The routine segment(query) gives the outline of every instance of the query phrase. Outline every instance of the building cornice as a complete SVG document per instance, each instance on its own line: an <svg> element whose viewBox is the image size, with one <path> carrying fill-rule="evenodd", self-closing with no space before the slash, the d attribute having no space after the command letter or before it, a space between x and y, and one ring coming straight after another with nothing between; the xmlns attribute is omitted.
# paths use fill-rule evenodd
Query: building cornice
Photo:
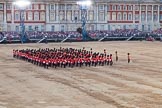
<svg viewBox="0 0 162 108"><path fill-rule="evenodd" d="M159 1L161 0L93 0L93 3L122 3L131 4L129 3L134 4L144 4L148 3L161 4L162 2ZM53 2L64 3L75 3L80 0L30 0L33 2L38 2L49 3ZM17 0L0 0L1 4L3 2L13 2Z"/></svg>

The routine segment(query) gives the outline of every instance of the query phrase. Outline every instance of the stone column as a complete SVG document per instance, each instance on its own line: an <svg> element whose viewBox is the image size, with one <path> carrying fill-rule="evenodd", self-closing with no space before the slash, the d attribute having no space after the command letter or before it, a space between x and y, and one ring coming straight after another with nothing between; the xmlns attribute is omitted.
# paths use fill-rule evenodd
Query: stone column
<svg viewBox="0 0 162 108"><path fill-rule="evenodd" d="M49 4L47 3L45 3L45 9L46 13L45 16L46 14L45 26L45 30L48 31L49 31L48 25L49 21Z"/></svg>
<svg viewBox="0 0 162 108"><path fill-rule="evenodd" d="M65 2L64 6L65 4L65 10L64 8L65 13L64 11L65 16L64 19L66 23L67 21L67 11L66 6L67 4Z"/></svg>
<svg viewBox="0 0 162 108"><path fill-rule="evenodd" d="M87 22L89 22L89 9L87 9Z"/></svg>
<svg viewBox="0 0 162 108"><path fill-rule="evenodd" d="M105 15L105 23L107 23L108 18L107 9L108 11L107 4L105 5L104 3L105 10L104 8L105 13L104 11Z"/></svg>
<svg viewBox="0 0 162 108"><path fill-rule="evenodd" d="M67 11L66 6L67 4L65 2L64 6L65 4L64 15L65 16L64 19L66 21L63 21L67 24L64 25L64 30L67 31L67 25L68 27L67 22Z"/></svg>
<svg viewBox="0 0 162 108"><path fill-rule="evenodd" d="M15 27L14 24L14 5L12 3L11 15L11 22L12 24L11 29L13 32Z"/></svg>
<svg viewBox="0 0 162 108"><path fill-rule="evenodd" d="M148 10L148 8L147 10L148 5L146 5L146 20L145 20L147 24L148 20L147 22Z"/></svg>
<svg viewBox="0 0 162 108"><path fill-rule="evenodd" d="M7 5L5 1L4 6L4 12L3 16L4 14L3 19L4 17L4 22L3 27L4 25L3 30L7 31L7 21L6 14L7 16L6 11L6 5Z"/></svg>
<svg viewBox="0 0 162 108"><path fill-rule="evenodd" d="M153 21L154 12L153 9L154 5L152 5L152 23Z"/></svg>
<svg viewBox="0 0 162 108"><path fill-rule="evenodd" d="M57 2L56 7L56 20L58 23L59 19L59 4Z"/></svg>
<svg viewBox="0 0 162 108"><path fill-rule="evenodd" d="M96 20L98 23L98 4L96 2Z"/></svg>
<svg viewBox="0 0 162 108"><path fill-rule="evenodd" d="M135 24L135 3L132 8L133 8L133 17L132 15L133 19L133 24Z"/></svg>
<svg viewBox="0 0 162 108"><path fill-rule="evenodd" d="M46 2L46 23L49 23L49 8L50 10L49 6L50 7L48 2L47 4Z"/></svg>
<svg viewBox="0 0 162 108"><path fill-rule="evenodd" d="M159 24L160 20L159 17L160 19L160 7L159 9L160 5L158 5L158 14L157 12L158 17L157 15L158 19L157 21Z"/></svg>
<svg viewBox="0 0 162 108"><path fill-rule="evenodd" d="M142 16L141 9L142 7L140 3L139 8L139 22L140 24L142 20L141 19L141 14Z"/></svg>
<svg viewBox="0 0 162 108"><path fill-rule="evenodd" d="M96 30L98 30L98 5L96 1L95 11L95 15L96 25Z"/></svg>

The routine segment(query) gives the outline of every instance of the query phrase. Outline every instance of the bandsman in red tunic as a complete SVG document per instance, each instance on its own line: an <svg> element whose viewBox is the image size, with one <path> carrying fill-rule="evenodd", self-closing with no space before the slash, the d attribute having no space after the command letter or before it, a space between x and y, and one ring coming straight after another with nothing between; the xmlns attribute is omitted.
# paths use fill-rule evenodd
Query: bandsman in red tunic
<svg viewBox="0 0 162 108"><path fill-rule="evenodd" d="M36 65L41 66L45 68L52 67L63 67L65 68L67 66L71 67L78 66L82 67L83 66L98 66L96 65L104 66L105 64L110 65L114 64L113 63L112 58L112 53L109 57L109 55L106 55L106 51L104 48L104 53L93 53L91 47L90 51L85 50L84 46L83 49L64 48L62 48L60 47L59 49L53 48L55 49L48 49L50 48L42 49L35 50L35 49L17 50L13 50L13 57L19 59L27 61Z"/></svg>
<svg viewBox="0 0 162 108"><path fill-rule="evenodd" d="M110 66L114 65L113 64L112 54L110 54Z"/></svg>

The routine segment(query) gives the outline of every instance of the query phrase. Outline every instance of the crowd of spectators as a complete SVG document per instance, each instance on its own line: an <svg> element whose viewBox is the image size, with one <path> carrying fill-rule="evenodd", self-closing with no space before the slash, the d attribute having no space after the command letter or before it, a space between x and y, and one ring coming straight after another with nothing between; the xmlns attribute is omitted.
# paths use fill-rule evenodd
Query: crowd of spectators
<svg viewBox="0 0 162 108"><path fill-rule="evenodd" d="M20 40L20 36L18 32L0 32L0 40L2 40L5 36L7 40L12 41L16 40Z"/></svg>
<svg viewBox="0 0 162 108"><path fill-rule="evenodd" d="M162 28L155 30L150 33L157 35L162 35Z"/></svg>
<svg viewBox="0 0 162 108"><path fill-rule="evenodd" d="M113 31L89 31L88 33L90 37L94 38L99 39L103 37L128 37L132 36L141 35L142 32L136 29L117 29Z"/></svg>
<svg viewBox="0 0 162 108"><path fill-rule="evenodd" d="M161 37L162 35L162 29L159 29L149 32L140 31L136 29L117 29L113 31L98 31L100 30L92 31L87 31L88 35L93 39L100 39L104 37L106 38L113 37L119 38L122 37L129 38L131 36L140 37L138 38L142 37L151 36L157 37ZM44 32L39 31L35 31L33 32L26 32L25 34L29 40L39 40L45 37L48 39L46 40L62 40L66 38L67 37L69 37L69 39L74 40L78 40L82 38L81 34L76 31L60 32L50 32L42 31ZM3 36L4 38L5 36L8 41L20 40L20 36L19 32L1 32L0 35L0 40L4 39L3 38Z"/></svg>
<svg viewBox="0 0 162 108"><path fill-rule="evenodd" d="M36 32L27 32L27 35L29 39L41 39L45 37L50 40L51 39L52 40L53 39L62 40L69 36L69 34L71 39L76 38L77 38L81 35L77 32L40 32L34 31Z"/></svg>

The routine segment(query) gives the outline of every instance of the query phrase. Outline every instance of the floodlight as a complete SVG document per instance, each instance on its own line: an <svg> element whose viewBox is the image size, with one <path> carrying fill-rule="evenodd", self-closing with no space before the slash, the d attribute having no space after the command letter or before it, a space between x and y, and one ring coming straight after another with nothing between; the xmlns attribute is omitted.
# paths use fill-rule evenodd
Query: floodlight
<svg viewBox="0 0 162 108"><path fill-rule="evenodd" d="M25 8L25 7L30 5L32 3L28 0L18 0L12 3L20 8Z"/></svg>
<svg viewBox="0 0 162 108"><path fill-rule="evenodd" d="M82 28L78 28L77 30L80 34L81 32L83 36L83 40L86 40L87 37L86 26L85 26L87 18L87 10L90 6L91 4L92 6L92 1L90 0L81 0L77 2L77 5L79 5L81 12L81 18L82 24Z"/></svg>

